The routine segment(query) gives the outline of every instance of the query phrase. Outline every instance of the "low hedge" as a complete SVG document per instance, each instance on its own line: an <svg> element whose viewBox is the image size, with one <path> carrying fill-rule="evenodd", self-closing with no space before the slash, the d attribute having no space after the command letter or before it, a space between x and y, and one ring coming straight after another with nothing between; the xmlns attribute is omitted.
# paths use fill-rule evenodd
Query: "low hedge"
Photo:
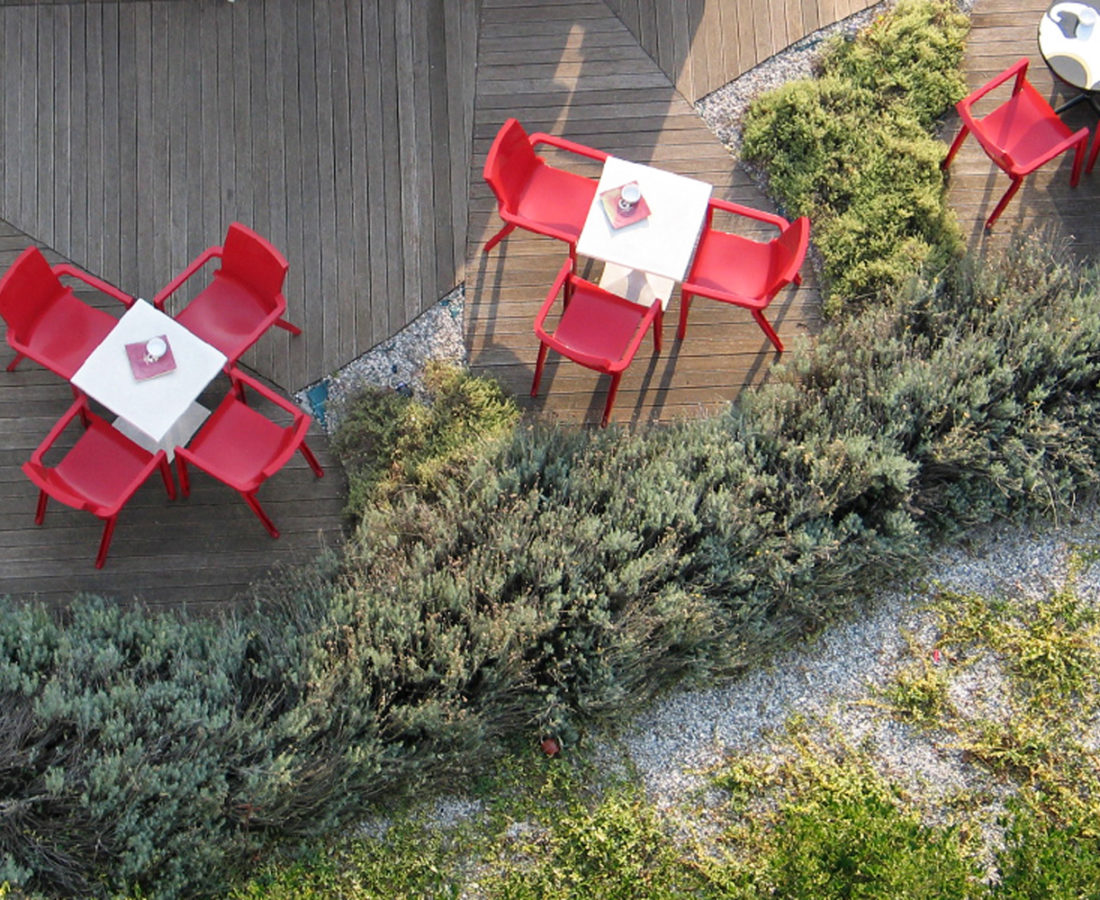
<svg viewBox="0 0 1100 900"><path fill-rule="evenodd" d="M961 265L940 279L919 280L826 334L739 407L708 420L638 433L552 431L526 425L425 492L402 485L366 508L344 559L271 587L256 613L214 624L124 611L102 602L78 601L63 624L36 607L8 607L0 618L0 879L69 895L104 894L137 886L163 897L214 891L228 861L243 859L265 838L323 833L361 815L372 797L425 779L466 772L496 745L537 736L636 703L683 675L733 672L846 611L871 588L919 566L933 543L969 525L1024 513L1065 511L1095 483L1100 453L1100 275L1077 269L1035 240L998 262Z"/></svg>
<svg viewBox="0 0 1100 900"><path fill-rule="evenodd" d="M953 212L947 207L945 181L938 167L946 151L933 132L938 118L966 93L960 67L969 21L950 0L900 0L893 12L882 16L855 38L836 38L823 55L819 77L790 82L754 101L744 121L743 156L766 170L770 190L791 216L807 215L813 223L814 242L822 257L826 313L835 313L903 283L923 266L940 269L963 250L962 234Z"/></svg>
<svg viewBox="0 0 1100 900"><path fill-rule="evenodd" d="M492 390L451 385L446 414L405 409L419 421L462 423L458 440L450 427L414 429L404 457L395 460L385 441L351 446L363 479L355 509L359 522L344 555L259 589L256 612L214 623L118 609L103 601L78 600L62 622L35 606L6 605L0 623L0 880L65 896L106 896L134 889L165 897L214 894L231 864L245 860L266 840L322 833L353 821L381 793L473 769L496 746L554 731L569 741L574 723L624 708L684 676L734 672L846 611L873 587L919 566L933 543L969 525L1003 516L1065 510L1097 480L1100 337L1096 269L1080 271L1039 242L1022 244L1001 261L964 263L885 293L881 302L827 329L816 344L722 416L641 433L580 432L524 426L483 443L480 421L502 423Z"/></svg>

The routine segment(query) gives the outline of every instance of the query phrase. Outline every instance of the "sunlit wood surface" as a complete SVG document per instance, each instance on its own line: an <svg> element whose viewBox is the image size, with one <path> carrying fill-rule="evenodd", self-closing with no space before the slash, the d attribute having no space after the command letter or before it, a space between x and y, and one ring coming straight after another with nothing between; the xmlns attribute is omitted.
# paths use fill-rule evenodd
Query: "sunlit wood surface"
<svg viewBox="0 0 1100 900"><path fill-rule="evenodd" d="M483 0L476 88L466 311L467 342L473 369L495 375L527 408L562 422L599 422L609 379L551 354L538 398L527 397L538 346L531 325L567 250L556 241L516 230L489 255L481 253L482 244L501 226L493 196L479 174L499 125L513 115L529 130L561 135L619 156L711 182L717 196L762 209L775 209L714 136L621 20L600 0L570 2L570 16L558 15L559 5L511 0ZM733 400L744 386L762 380L778 356L746 310L698 299L693 303L686 341L674 340L679 304L677 291L665 316L663 352L655 356L647 340L624 376L611 420L622 423L661 421L699 414ZM767 311L791 353L798 353L798 339L817 327L819 303L814 274L807 266L803 287L784 291ZM574 158L548 157L595 177L599 170ZM600 264L582 261L582 270L598 281ZM744 233L771 237L773 229L749 226Z"/></svg>

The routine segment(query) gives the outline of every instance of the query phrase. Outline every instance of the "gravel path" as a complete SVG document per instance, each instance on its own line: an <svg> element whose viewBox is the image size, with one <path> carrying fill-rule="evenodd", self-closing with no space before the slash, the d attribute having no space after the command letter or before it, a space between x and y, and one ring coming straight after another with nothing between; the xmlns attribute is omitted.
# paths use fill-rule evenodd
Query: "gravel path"
<svg viewBox="0 0 1100 900"><path fill-rule="evenodd" d="M884 595L856 620L828 628L808 645L777 655L769 665L721 687L678 693L653 705L624 729L626 749L657 803L670 807L704 784L703 772L731 752L747 752L767 746L770 732L779 731L791 714L830 722L855 743L863 741L878 770L906 782L911 791L943 795L959 788L971 789L983 772L963 761L961 753L934 748L926 734L895 722L880 709L857 701L870 698L873 686L885 686L900 668L913 661L913 647L931 652L937 637L936 620L926 607L937 587L985 596L1012 593L1038 599L1064 583L1073 551L1100 546L1100 516L1092 510L1075 524L1040 531L1008 526L990 527L973 535L967 546L942 550L919 586ZM952 701L963 715L1002 718L998 672L975 665L956 681ZM1100 567L1093 565L1075 577L1079 596L1096 604L1100 595Z"/></svg>
<svg viewBox="0 0 1100 900"><path fill-rule="evenodd" d="M916 587L884 595L856 620L829 628L806 645L776 656L770 664L728 684L706 690L678 692L654 704L623 729L625 750L658 805L671 810L706 784L704 772L730 752L759 750L793 713L814 720L829 720L853 741L864 740L879 770L933 799L959 789L972 789L980 773L957 753L944 752L915 730L902 726L863 700L912 660L913 648L932 647L936 638L935 620L925 608L933 589ZM923 584L988 595L1009 589L1039 596L1065 579L1069 557L1075 548L1100 546L1100 514L1092 510L1078 522L1037 532L1021 528L992 527L973 536L967 545L943 550L933 562ZM460 288L399 335L360 358L326 383L332 409L338 410L341 397L362 383L416 391L425 361L436 358L465 361ZM804 39L695 104L702 118L736 157L740 144L739 120L753 97L790 79L809 76L822 41L834 33L856 31L890 5L886 1ZM998 673L975 667L954 685L956 707L998 716ZM452 797L436 801L436 819L443 823L478 813L481 805ZM1097 601L1099 567L1093 566L1078 579L1080 596ZM996 788L986 783L984 789L996 797ZM959 3L968 12L972 1Z"/></svg>

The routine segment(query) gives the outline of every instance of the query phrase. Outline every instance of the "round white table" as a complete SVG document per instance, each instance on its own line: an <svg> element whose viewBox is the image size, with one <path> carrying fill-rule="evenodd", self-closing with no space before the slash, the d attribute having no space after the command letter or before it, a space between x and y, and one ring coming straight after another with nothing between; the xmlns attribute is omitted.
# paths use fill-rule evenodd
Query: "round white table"
<svg viewBox="0 0 1100 900"><path fill-rule="evenodd" d="M1038 31L1038 44L1043 59L1056 77L1070 86L1079 90L1079 94L1057 109L1059 113L1079 102L1090 100L1100 113L1095 92L1100 91L1100 0L1092 0L1086 3L1079 0L1063 0L1051 4L1040 20Z"/></svg>

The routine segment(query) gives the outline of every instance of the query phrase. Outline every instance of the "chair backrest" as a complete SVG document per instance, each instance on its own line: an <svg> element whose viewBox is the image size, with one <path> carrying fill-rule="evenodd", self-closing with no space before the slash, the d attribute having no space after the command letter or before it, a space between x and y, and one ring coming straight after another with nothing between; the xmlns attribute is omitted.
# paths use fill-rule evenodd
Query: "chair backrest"
<svg viewBox="0 0 1100 900"><path fill-rule="evenodd" d="M273 298L281 293L289 267L287 261L277 249L265 239L244 225L235 222L229 226L223 248L220 268L217 274L225 276L247 286L258 295L265 298Z"/></svg>
<svg viewBox="0 0 1100 900"><path fill-rule="evenodd" d="M41 252L35 247L27 247L13 263L0 281L0 313L17 339L26 343L38 318L66 289L54 272Z"/></svg>
<svg viewBox="0 0 1100 900"><path fill-rule="evenodd" d="M771 279L776 291L793 280L803 263L808 246L810 220L804 216L795 220L774 240L775 252L772 263Z"/></svg>
<svg viewBox="0 0 1100 900"><path fill-rule="evenodd" d="M541 163L530 144L528 135L517 119L511 117L501 127L488 154L483 173L486 181L490 186L502 207L514 212L518 203L520 193L534 171Z"/></svg>

